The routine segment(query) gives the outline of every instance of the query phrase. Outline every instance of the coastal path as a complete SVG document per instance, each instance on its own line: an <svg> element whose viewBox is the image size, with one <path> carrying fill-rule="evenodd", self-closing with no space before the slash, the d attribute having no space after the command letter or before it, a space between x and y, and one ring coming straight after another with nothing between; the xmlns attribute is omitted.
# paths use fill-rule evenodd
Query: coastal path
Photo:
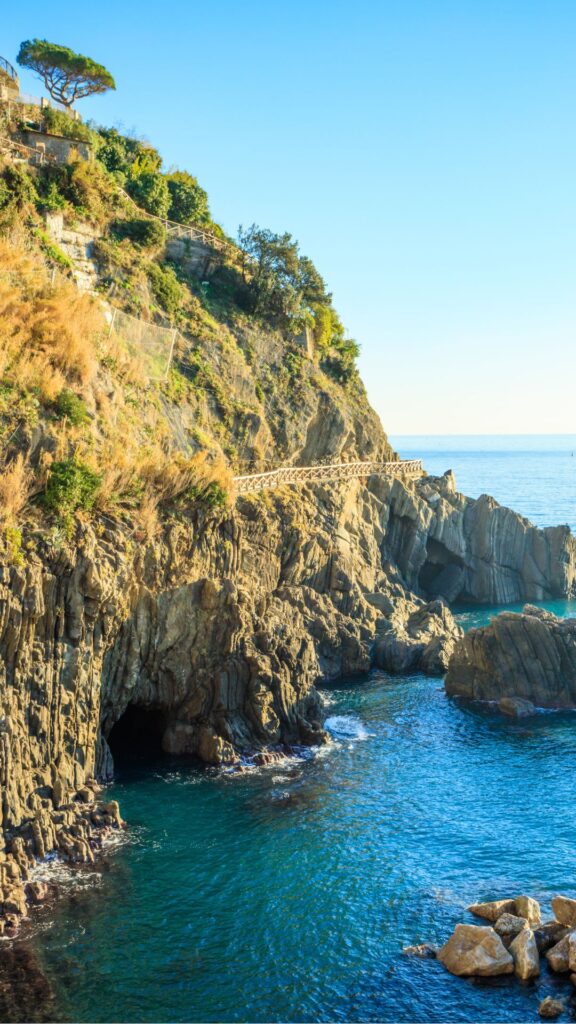
<svg viewBox="0 0 576 1024"><path fill-rule="evenodd" d="M287 484L304 485L311 483L327 483L351 479L366 479L372 475L385 476L399 476L405 478L416 478L422 476L424 472L422 462L418 460L399 460L395 461L363 461L327 463L305 466L287 466L266 472L235 477L234 481L237 495L253 493L273 489Z"/></svg>

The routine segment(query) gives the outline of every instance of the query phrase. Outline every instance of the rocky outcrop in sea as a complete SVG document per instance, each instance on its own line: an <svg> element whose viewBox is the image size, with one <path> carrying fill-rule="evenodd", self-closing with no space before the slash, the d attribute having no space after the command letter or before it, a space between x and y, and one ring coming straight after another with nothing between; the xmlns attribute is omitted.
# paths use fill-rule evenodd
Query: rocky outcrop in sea
<svg viewBox="0 0 576 1024"><path fill-rule="evenodd" d="M504 612L495 617L487 626L469 631L456 645L449 662L445 685L447 694L473 700L497 702L503 713L522 715L530 713L535 707L550 708L576 708L576 620L559 618L541 608L525 605L522 614Z"/></svg>

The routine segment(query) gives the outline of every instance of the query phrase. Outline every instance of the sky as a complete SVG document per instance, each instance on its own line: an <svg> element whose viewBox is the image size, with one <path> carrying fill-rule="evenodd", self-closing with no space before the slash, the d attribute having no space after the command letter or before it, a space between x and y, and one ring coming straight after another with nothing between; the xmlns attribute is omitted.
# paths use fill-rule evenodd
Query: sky
<svg viewBox="0 0 576 1024"><path fill-rule="evenodd" d="M101 0L95 5L57 5L30 0L22 7L5 4L0 25L0 54L13 62L21 40L38 37L67 45L100 61L116 76L117 92L81 101L81 115L143 135L160 149L166 166L191 170L209 193L213 217L231 234L253 222L279 232L289 230L326 279L347 330L362 345L359 366L372 403L390 434L575 433L576 339L576 2L569 0L281 0L163 0ZM41 95L42 84L26 71L21 76L23 91Z"/></svg>

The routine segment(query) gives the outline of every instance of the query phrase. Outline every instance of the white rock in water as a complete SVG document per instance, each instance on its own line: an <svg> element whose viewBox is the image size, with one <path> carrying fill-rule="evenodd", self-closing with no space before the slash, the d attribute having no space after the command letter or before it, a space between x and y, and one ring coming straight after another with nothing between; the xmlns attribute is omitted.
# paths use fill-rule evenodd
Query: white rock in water
<svg viewBox="0 0 576 1024"><path fill-rule="evenodd" d="M514 973L514 962L512 956L505 948L500 938L492 927L459 924L446 944L439 950L437 957L452 974L459 976L479 976L486 977Z"/></svg>

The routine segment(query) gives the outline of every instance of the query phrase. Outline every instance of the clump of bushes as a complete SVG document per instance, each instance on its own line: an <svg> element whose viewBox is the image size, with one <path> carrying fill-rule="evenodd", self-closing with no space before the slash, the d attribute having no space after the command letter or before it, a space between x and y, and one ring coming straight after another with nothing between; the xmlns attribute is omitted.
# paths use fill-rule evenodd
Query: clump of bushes
<svg viewBox="0 0 576 1024"><path fill-rule="evenodd" d="M47 482L42 498L43 505L66 522L70 521L72 513L80 509L88 511L93 508L98 490L101 483L101 476L90 469L85 463L73 457L65 460L55 462L51 465Z"/></svg>
<svg viewBox="0 0 576 1024"><path fill-rule="evenodd" d="M154 297L160 307L171 316L175 314L183 300L183 289L172 267L164 267L152 263L147 270L148 276Z"/></svg>
<svg viewBox="0 0 576 1024"><path fill-rule="evenodd" d="M135 175L127 180L127 190L138 206L150 213L162 219L166 219L171 205L171 197L165 177L157 171L145 171Z"/></svg>
<svg viewBox="0 0 576 1024"><path fill-rule="evenodd" d="M157 221L138 218L115 222L112 227L112 232L115 237L121 240L126 238L138 245L143 247L158 248L164 245L166 240L166 231L164 225Z"/></svg>
<svg viewBox="0 0 576 1024"><path fill-rule="evenodd" d="M85 402L80 398L71 389L63 389L58 396L55 403L55 411L58 418L66 421L73 426L81 426L88 420L88 411Z"/></svg>

